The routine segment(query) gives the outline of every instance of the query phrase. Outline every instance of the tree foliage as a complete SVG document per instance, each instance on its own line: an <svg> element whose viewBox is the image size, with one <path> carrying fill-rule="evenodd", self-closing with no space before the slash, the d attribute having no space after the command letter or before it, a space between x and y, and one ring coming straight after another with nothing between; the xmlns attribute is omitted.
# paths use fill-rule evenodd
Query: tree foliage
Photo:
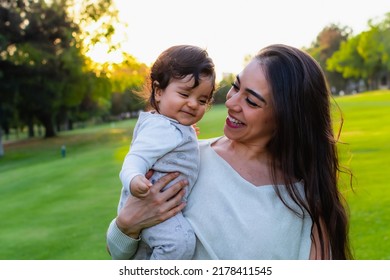
<svg viewBox="0 0 390 280"><path fill-rule="evenodd" d="M14 110L16 115L3 119L1 123L22 122L31 128L36 120L45 127L45 137L55 136L55 124L64 121L71 121L80 117L80 112L85 108L85 104L108 111L110 103L103 100L110 100L111 86L105 73L96 73L89 68L88 60L85 56L86 45L83 41L88 41L90 45L100 40L108 42L114 31L113 25L115 12L112 8L108 8L111 2L106 0L95 1L89 0L81 3L86 7L77 16L73 10L73 17L70 16L70 9L74 6L75 2L67 0L55 0L49 1L37 0L0 1L0 80L1 104L2 110L7 111L9 107ZM99 31L92 34L84 31L79 27L92 21L97 22L103 19Z"/></svg>
<svg viewBox="0 0 390 280"><path fill-rule="evenodd" d="M33 119L37 118L46 128L46 136L50 137L54 135L52 115L56 113L63 93L62 89L68 77L72 77L72 68L79 64L80 59L72 59L72 63L67 62L68 57L78 53L74 51L75 46L72 35L77 29L67 17L65 12L55 2L50 6L44 1L29 1L18 1L2 2L1 9L1 24L0 29L2 34L1 69L1 90L10 96L11 103L19 114L19 118L30 125Z"/></svg>
<svg viewBox="0 0 390 280"><path fill-rule="evenodd" d="M137 62L135 58L128 54L124 54L124 60L120 63L110 65L111 70L110 73L110 79L113 86L113 92L111 100L112 107L111 108L111 115L116 116L124 115L127 117L137 111L145 108L145 100L138 94L148 89L145 88L147 81L147 77L149 73L149 69L145 64Z"/></svg>
<svg viewBox="0 0 390 280"><path fill-rule="evenodd" d="M327 61L327 69L330 71L334 71L338 72L342 74L344 78L358 78L362 76L361 72L364 71L364 61L360 56L358 52L358 46L360 39L360 34L353 37L348 40L349 41L344 42L340 45L340 49L335 52Z"/></svg>
<svg viewBox="0 0 390 280"><path fill-rule="evenodd" d="M226 96L236 78L234 74L228 74L223 77L223 78L218 84L218 86L214 95L214 103L217 104L221 104L225 103L226 99ZM245 58L248 59L248 57Z"/></svg>
<svg viewBox="0 0 390 280"><path fill-rule="evenodd" d="M324 28L318 35L316 39L312 44L310 48L305 50L312 55L318 62L324 71L331 88L334 93L337 92L345 87L346 81L340 73L332 71L327 70L326 65L327 61L339 48L341 44L347 41L351 33L350 28L346 26L342 27L338 25L334 24L330 24Z"/></svg>
<svg viewBox="0 0 390 280"><path fill-rule="evenodd" d="M351 38L347 41L341 44L339 49L327 61L327 69L330 71L335 71L341 73L344 78L348 78L363 79L368 85L370 89L374 89L378 87L378 80L382 74L390 71L390 63L389 59L390 53L390 13L387 13L383 21L375 24L371 19L368 23L369 29Z"/></svg>

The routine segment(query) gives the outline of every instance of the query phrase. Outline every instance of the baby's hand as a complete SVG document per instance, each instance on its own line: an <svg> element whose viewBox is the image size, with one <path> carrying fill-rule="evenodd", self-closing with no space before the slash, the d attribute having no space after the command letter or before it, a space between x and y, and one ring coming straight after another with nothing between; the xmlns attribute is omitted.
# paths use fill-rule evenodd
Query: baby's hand
<svg viewBox="0 0 390 280"><path fill-rule="evenodd" d="M146 197L149 192L150 188L152 185L152 183L142 175L137 175L131 180L130 187L131 194L136 197L141 199Z"/></svg>

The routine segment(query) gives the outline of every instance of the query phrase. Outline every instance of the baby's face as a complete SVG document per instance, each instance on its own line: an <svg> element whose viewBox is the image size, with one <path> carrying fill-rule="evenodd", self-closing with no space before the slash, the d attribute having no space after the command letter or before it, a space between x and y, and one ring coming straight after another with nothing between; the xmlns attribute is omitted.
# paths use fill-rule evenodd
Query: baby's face
<svg viewBox="0 0 390 280"><path fill-rule="evenodd" d="M198 122L203 116L209 104L210 96L212 94L213 86L213 80L209 77L202 77L199 81L199 85L195 88L193 88L194 82L194 78L190 75L180 79L172 79L169 85L164 90L156 89L155 97L158 104L159 113L175 120L184 125L192 125Z"/></svg>

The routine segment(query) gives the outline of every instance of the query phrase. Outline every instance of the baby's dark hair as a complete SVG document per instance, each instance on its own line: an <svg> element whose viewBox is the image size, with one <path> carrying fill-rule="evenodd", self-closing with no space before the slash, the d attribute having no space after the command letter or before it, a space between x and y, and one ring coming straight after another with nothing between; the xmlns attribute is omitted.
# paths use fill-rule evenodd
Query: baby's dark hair
<svg viewBox="0 0 390 280"><path fill-rule="evenodd" d="M161 53L154 63L151 68L149 85L148 86L149 91L148 96L148 100L149 106L158 111L158 107L155 98L155 91L157 87L163 90L168 86L172 79L181 79L189 75L191 75L194 79L194 83L193 88L196 88L199 84L201 78L210 77L212 84L212 89L209 96L208 103L212 101L215 88L215 80L216 76L213 62L206 50L196 46L188 45L176 45L178 46L173 46Z"/></svg>

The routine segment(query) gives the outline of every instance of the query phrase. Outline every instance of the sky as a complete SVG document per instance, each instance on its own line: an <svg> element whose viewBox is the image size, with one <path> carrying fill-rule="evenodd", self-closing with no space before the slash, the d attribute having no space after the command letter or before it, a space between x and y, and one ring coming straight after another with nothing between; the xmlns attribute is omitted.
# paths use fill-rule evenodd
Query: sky
<svg viewBox="0 0 390 280"><path fill-rule="evenodd" d="M214 61L219 79L223 72L238 74L244 66L244 56L253 55L262 48L270 44L279 43L291 45L298 48L309 47L323 28L333 23L342 26L348 26L352 28L354 35L368 29L367 21L371 19L383 19L384 15L390 11L390 0L384 0L228 0L114 0L115 4L119 11L120 20L126 22L127 26L125 30L119 30L117 40L122 41L123 50L131 54L139 61L151 65L161 52L172 45L181 44L194 44L206 49ZM97 50L94 57L99 56L101 61L111 59Z"/></svg>

